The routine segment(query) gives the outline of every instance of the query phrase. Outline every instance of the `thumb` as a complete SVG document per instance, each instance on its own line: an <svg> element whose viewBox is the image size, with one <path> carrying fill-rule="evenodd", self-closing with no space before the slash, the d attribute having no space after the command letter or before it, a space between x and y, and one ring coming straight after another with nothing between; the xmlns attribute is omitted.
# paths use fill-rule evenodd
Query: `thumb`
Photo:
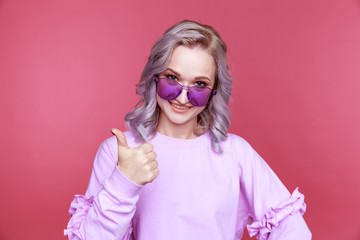
<svg viewBox="0 0 360 240"><path fill-rule="evenodd" d="M126 138L123 132L116 128L112 128L111 131L112 134L116 136L117 140L117 141L119 148L123 148L128 149L129 147L127 143Z"/></svg>

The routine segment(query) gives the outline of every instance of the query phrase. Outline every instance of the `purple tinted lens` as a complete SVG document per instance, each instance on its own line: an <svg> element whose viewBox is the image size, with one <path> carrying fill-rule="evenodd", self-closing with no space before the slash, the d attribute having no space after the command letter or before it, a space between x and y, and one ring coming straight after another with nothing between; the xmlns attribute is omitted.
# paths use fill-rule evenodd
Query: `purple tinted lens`
<svg viewBox="0 0 360 240"><path fill-rule="evenodd" d="M190 103L195 106L200 107L205 106L208 102L210 97L213 90L207 87L199 86L188 87L180 85L177 81L167 78L159 78L154 80L157 82L157 92L160 97L166 100L172 100L178 97L180 94L183 88L187 89L187 96L189 100Z"/></svg>
<svg viewBox="0 0 360 240"><path fill-rule="evenodd" d="M176 98L180 95L182 88L176 81L168 78L160 78L158 79L157 80L157 85L156 90L159 96L164 99L167 100L172 100Z"/></svg>
<svg viewBox="0 0 360 240"><path fill-rule="evenodd" d="M187 94L189 101L192 105L200 107L204 106L208 103L210 96L212 92L212 89L202 86L193 86L188 89L188 94Z"/></svg>

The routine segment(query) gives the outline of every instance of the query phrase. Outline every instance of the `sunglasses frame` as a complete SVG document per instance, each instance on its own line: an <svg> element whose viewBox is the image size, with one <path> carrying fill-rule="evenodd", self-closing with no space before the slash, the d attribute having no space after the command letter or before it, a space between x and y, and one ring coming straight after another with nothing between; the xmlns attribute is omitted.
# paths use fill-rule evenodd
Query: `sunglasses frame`
<svg viewBox="0 0 360 240"><path fill-rule="evenodd" d="M165 100L171 100L175 99L181 94L182 90L186 90L187 92L187 97L190 102L193 106L200 107L206 106L209 102L211 98L215 95L216 95L217 91L205 86L203 86L211 90L207 101L206 104L202 105L196 105L191 102L190 99L192 99L191 95L192 95L189 90L192 88L195 88L199 86L192 86L192 87L180 84L180 83L175 80L173 80L170 78L163 78L155 77L154 80L155 83L158 83L160 79L163 79L167 81L169 79L175 82L181 87L179 91L174 98L168 99L164 98L159 95L162 98ZM158 91L157 91L158 95L159 94ZM157 86L156 84L156 88L157 88Z"/></svg>

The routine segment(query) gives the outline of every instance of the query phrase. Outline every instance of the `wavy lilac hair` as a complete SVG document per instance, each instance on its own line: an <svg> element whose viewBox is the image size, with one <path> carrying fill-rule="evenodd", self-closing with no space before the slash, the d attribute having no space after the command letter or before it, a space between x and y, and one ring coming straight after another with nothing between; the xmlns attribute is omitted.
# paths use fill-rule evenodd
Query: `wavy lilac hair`
<svg viewBox="0 0 360 240"><path fill-rule="evenodd" d="M156 100L156 86L153 78L158 74L166 70L169 61L173 51L177 46L182 45L191 47L195 46L199 46L206 50L213 56L216 66L215 86L217 93L210 101L203 111L198 116L198 120L199 128L195 129L195 135L201 135L206 130L208 130L211 138L212 149L216 152L221 153L220 141L227 139L227 131L230 125L230 112L227 105L229 101L232 89L231 85L232 79L227 67L226 58L227 47L216 30L210 26L201 24L193 21L185 20L167 30L164 34L155 44L152 49L147 63L142 73L141 78L137 86L136 93L140 95L141 99L132 111L125 116L125 120L134 135L136 140L142 142L146 141L154 136L158 122L159 114L160 110Z"/></svg>

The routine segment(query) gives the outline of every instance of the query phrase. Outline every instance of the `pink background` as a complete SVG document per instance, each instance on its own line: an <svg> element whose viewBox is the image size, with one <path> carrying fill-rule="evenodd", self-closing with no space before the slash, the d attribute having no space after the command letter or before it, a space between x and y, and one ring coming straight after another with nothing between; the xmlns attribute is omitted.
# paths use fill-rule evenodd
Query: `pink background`
<svg viewBox="0 0 360 240"><path fill-rule="evenodd" d="M135 87L154 41L171 25L186 18L213 25L221 34L228 45L230 70L235 78L231 107L233 115L230 131L246 138L271 166L291 192L297 185L306 196L308 211L304 216L313 234L313 239L360 239L360 186L359 170L360 129L360 0L263 0L241 1L188 0L171 2L163 0L144 1L26 0L0 0L0 146L1 150L0 183L0 240L27 239L66 239L62 235L69 218L67 211L74 194L83 194L86 189L95 153L101 141L110 136L109 128L116 127L124 129L123 118L139 99L135 92Z"/></svg>

